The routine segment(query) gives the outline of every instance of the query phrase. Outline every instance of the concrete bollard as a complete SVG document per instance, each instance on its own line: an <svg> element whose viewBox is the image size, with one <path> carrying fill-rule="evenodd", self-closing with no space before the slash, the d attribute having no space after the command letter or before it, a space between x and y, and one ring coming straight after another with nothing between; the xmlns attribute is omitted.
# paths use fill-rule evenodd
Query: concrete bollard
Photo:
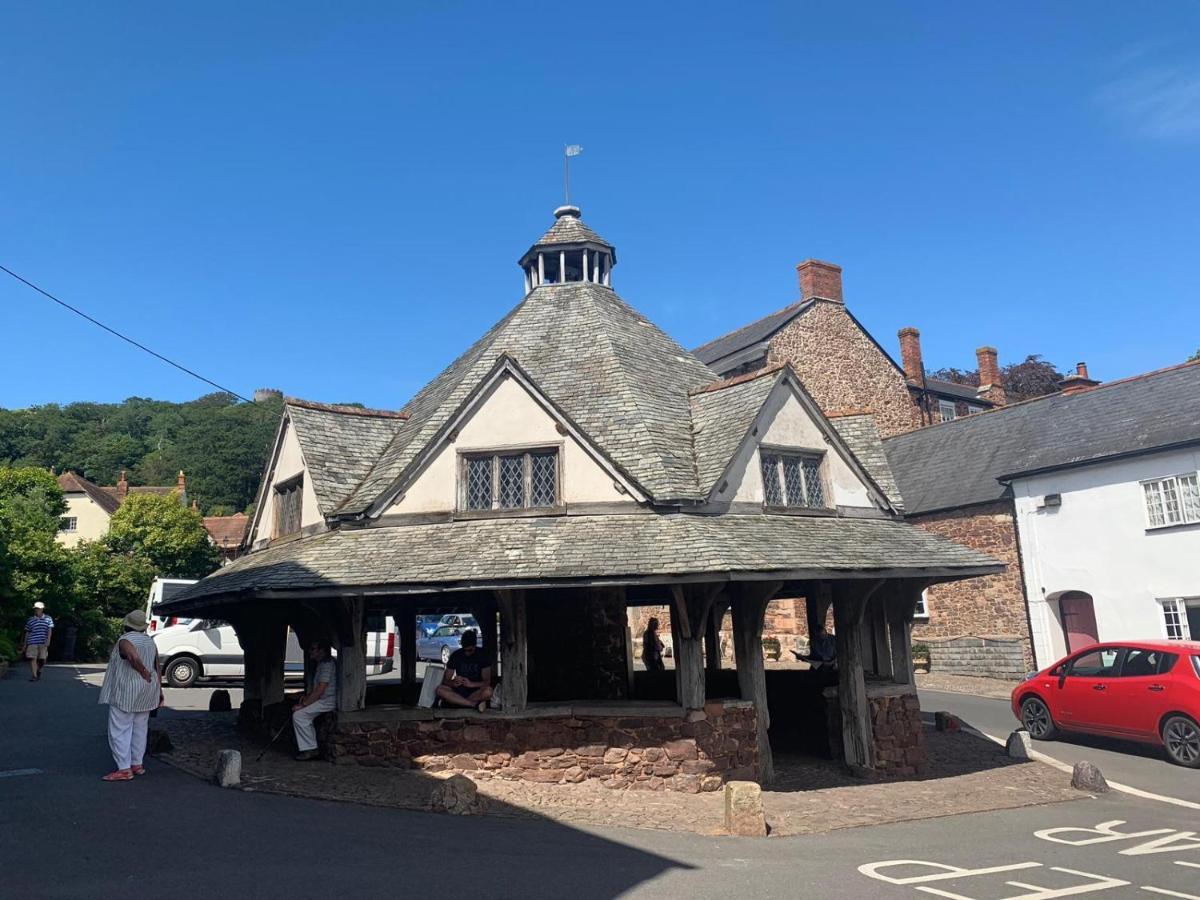
<svg viewBox="0 0 1200 900"><path fill-rule="evenodd" d="M761 788L757 783L744 781L732 781L725 784L725 826L729 834L737 836L763 837L767 835L767 827L762 803Z"/></svg>
<svg viewBox="0 0 1200 900"><path fill-rule="evenodd" d="M1100 770L1093 764L1087 761L1080 761L1074 765L1072 775L1071 786L1079 790L1094 793L1105 793L1109 791L1109 787Z"/></svg>
<svg viewBox="0 0 1200 900"><path fill-rule="evenodd" d="M1012 732L1008 738L1006 745L1007 755L1012 758L1022 760L1028 760L1032 758L1032 748L1030 734L1025 729L1017 729Z"/></svg>
<svg viewBox="0 0 1200 900"><path fill-rule="evenodd" d="M225 788L236 787L240 785L241 766L241 756L239 751L226 749L219 752L214 773L214 780L217 785Z"/></svg>

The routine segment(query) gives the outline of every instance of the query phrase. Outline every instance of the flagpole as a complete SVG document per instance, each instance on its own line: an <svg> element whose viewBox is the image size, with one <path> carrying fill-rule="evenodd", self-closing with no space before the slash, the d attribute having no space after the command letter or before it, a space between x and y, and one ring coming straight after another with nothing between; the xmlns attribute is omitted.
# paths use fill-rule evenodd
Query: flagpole
<svg viewBox="0 0 1200 900"><path fill-rule="evenodd" d="M564 189L565 205L570 205L569 196L569 156L567 153L567 148L564 144L564 154L563 158L564 162Z"/></svg>

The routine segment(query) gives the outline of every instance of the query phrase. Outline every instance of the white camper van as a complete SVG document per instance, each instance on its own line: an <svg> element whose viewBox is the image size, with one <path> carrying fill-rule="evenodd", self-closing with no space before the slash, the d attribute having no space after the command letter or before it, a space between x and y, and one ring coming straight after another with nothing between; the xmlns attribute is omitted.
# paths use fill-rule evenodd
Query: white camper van
<svg viewBox="0 0 1200 900"><path fill-rule="evenodd" d="M148 626L148 633L152 634L164 627L192 620L175 617L163 617L153 613L153 607L158 604L172 599L186 587L196 583L196 579L155 578L151 586L145 611L147 616Z"/></svg>
<svg viewBox="0 0 1200 900"><path fill-rule="evenodd" d="M244 676L243 651L233 627L219 620L203 619L181 619L174 624L161 627L152 635L164 666L164 674L170 686L180 688L192 686L201 678L239 679ZM395 646L395 626L391 617L373 613L367 617L367 636L366 659L368 676L392 671ZM285 658L285 677L302 678L304 673L304 654L294 633L289 628Z"/></svg>

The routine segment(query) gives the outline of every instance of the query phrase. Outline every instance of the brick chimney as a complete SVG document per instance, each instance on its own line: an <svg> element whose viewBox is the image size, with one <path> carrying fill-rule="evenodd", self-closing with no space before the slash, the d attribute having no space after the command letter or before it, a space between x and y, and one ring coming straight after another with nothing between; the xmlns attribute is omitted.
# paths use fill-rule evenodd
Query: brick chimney
<svg viewBox="0 0 1200 900"><path fill-rule="evenodd" d="M1061 393L1068 395L1085 392L1096 387L1101 382L1090 378L1086 363L1081 361L1077 364L1075 373L1069 375L1058 383Z"/></svg>
<svg viewBox="0 0 1200 900"><path fill-rule="evenodd" d="M842 268L834 264L813 259L808 259L801 263L797 267L802 300L822 299L843 304L842 279Z"/></svg>
<svg viewBox="0 0 1200 900"><path fill-rule="evenodd" d="M128 493L128 487L127 474L125 470L121 470L120 477L117 486L117 495L119 499L123 501L126 497Z"/></svg>
<svg viewBox="0 0 1200 900"><path fill-rule="evenodd" d="M976 350L977 361L980 385L977 392L978 396L991 402L996 406L1002 406L1006 404L1006 396L998 363L998 352L995 347L983 346Z"/></svg>
<svg viewBox="0 0 1200 900"><path fill-rule="evenodd" d="M904 327L898 333L902 365L907 379L914 382L921 383L924 376L923 360L920 339L920 331L914 327Z"/></svg>

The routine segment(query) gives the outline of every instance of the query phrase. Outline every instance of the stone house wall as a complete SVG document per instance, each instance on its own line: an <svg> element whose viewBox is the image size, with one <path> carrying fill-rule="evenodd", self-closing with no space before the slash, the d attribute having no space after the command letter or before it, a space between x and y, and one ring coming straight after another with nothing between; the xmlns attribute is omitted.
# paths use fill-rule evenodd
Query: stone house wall
<svg viewBox="0 0 1200 900"><path fill-rule="evenodd" d="M962 509L907 517L908 522L996 558L1007 566L1000 574L935 585L927 591L927 620L918 620L913 627L913 642L929 642L939 639L992 637L1018 639L1025 670L1033 665L1032 646L1025 607L1023 584L1011 503L1003 500ZM1007 676L1012 651L997 647L997 671L989 673L986 658L971 673Z"/></svg>
<svg viewBox="0 0 1200 900"><path fill-rule="evenodd" d="M419 768L429 772L468 772L472 778L495 778L553 784L569 784L591 780L609 788L680 791L690 793L718 790L727 780L758 779L757 722L753 705L746 701L728 700L707 702L703 710L652 710L630 706L626 714L611 706L600 715L596 709L566 708L559 714L518 716L490 715L480 716L454 711L411 710L366 710L342 716L328 738L329 756L337 764Z"/></svg>
<svg viewBox="0 0 1200 900"><path fill-rule="evenodd" d="M807 390L825 413L846 409L864 410L873 414L881 437L886 437L914 430L922 426L920 413L903 375L880 348L849 314L841 302L817 301L814 307L794 319L770 339L768 353L769 363L790 362Z"/></svg>

